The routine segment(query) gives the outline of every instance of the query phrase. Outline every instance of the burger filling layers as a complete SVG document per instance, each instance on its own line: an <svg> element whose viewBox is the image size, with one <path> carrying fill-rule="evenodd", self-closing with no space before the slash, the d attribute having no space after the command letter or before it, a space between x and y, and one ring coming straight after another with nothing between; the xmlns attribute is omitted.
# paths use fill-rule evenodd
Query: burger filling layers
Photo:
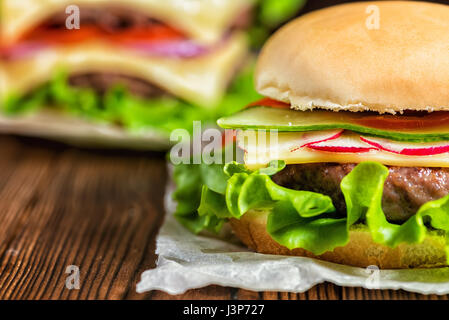
<svg viewBox="0 0 449 320"><path fill-rule="evenodd" d="M174 172L178 187L174 195L180 205L175 214L182 223L197 232L205 228L218 230L227 219L238 219L247 212L268 212L267 231L276 242L290 249L302 248L318 255L348 243L350 229L362 227L370 232L374 242L393 248L402 243L420 243L429 238L444 245L449 226L449 191L448 122L444 121L445 113L437 115L444 120L431 123L432 114L411 114L388 116L369 113L346 113L323 111L293 111L281 103L277 102L270 106L255 104L232 116L220 119L219 124L225 128L237 130L237 145L245 152L245 165L234 162L220 165L178 166ZM186 181L181 179L186 172L192 172L198 170L195 183L202 186L196 202L188 201L183 193ZM212 175L210 171L222 173Z"/></svg>

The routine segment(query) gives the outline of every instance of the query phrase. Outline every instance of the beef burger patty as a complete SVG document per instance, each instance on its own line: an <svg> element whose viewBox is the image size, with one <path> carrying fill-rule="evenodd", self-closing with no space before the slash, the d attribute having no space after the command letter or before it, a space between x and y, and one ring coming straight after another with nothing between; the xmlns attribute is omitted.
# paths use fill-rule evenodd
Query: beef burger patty
<svg viewBox="0 0 449 320"><path fill-rule="evenodd" d="M400 223L403 222L415 214L421 205L427 202L441 198L449 194L449 168L406 167L388 166L389 173L384 186L382 202L382 207L388 221ZM357 164L321 163L314 164L301 164L287 165L285 169L273 176L273 181L282 186L293 189L298 190L312 191L330 196L339 215L346 216L346 207L343 195L340 188L340 182Z"/></svg>
<svg viewBox="0 0 449 320"><path fill-rule="evenodd" d="M80 7L81 16L80 14L80 24L85 25L94 24L106 31L111 33L116 31L130 28L145 27L154 24L160 24L162 23L148 16L144 13L134 10L126 9L128 8L110 6L106 7L88 7ZM67 16L66 12L60 12L47 20L45 24L48 27L56 29L64 29Z"/></svg>
<svg viewBox="0 0 449 320"><path fill-rule="evenodd" d="M124 86L128 91L137 96L145 98L156 98L164 96L171 96L166 91L142 79L124 75L112 73L87 73L85 74L73 75L69 77L69 84L76 87L91 88L102 95L113 86L120 85Z"/></svg>

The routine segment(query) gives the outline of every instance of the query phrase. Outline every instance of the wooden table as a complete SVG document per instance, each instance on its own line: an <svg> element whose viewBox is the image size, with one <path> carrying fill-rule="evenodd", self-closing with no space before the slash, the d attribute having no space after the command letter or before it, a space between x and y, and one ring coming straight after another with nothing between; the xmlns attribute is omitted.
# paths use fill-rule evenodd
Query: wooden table
<svg viewBox="0 0 449 320"><path fill-rule="evenodd" d="M155 239L164 214L162 199L167 178L164 154L117 151L100 151L84 150L34 139L0 136L1 155L0 160L0 299L447 299L448 296L422 295L398 291L367 290L359 288L342 288L329 283L321 284L302 294L264 292L260 293L237 289L214 286L190 291L183 295L173 296L157 291L141 294L136 293L135 288L142 272L155 266ZM66 289L67 276L66 268L71 265L79 266L80 275L80 289Z"/></svg>

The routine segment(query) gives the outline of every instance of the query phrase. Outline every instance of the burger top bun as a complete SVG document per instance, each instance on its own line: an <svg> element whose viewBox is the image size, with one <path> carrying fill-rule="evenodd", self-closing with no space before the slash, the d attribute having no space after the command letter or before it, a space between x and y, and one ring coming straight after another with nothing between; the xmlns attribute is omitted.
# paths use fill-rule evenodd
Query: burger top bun
<svg viewBox="0 0 449 320"><path fill-rule="evenodd" d="M341 5L313 12L295 20L280 29L267 43L263 49L257 65L256 78L256 89L262 94L273 99L290 103L294 109L301 110L320 108L332 110L371 111L394 114L406 110L425 110L430 111L449 110L449 6L433 3L409 1L376 1Z"/></svg>

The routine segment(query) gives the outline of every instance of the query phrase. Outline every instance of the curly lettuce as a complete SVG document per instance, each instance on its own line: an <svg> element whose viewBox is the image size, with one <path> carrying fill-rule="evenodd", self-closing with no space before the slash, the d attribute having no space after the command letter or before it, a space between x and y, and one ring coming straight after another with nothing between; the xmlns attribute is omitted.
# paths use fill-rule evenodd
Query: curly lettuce
<svg viewBox="0 0 449 320"><path fill-rule="evenodd" d="M401 225L389 223L386 218L381 206L383 189L384 183L388 175L388 169L384 166L375 162L364 162L355 167L341 182L341 187L347 206L347 226L350 226L363 218L375 242L383 244L393 248L402 243L421 243L425 238L427 231L426 222L431 227L438 230L449 231L449 195L437 200L431 201L424 204L419 208L416 214L411 217Z"/></svg>
<svg viewBox="0 0 449 320"><path fill-rule="evenodd" d="M240 219L249 210L268 210L267 231L276 242L290 249L302 248L318 255L349 243L349 231L352 226L363 224L371 235L374 242L393 248L402 243L420 243L424 241L429 227L447 235L449 231L449 195L440 199L428 202L421 206L416 214L400 225L389 223L386 218L381 206L384 183L388 175L388 168L376 162L361 162L341 181L341 188L346 202L347 210L347 217L338 217L331 200L328 196L313 192L288 189L275 184L270 177L284 168L285 164L281 161L272 161L267 168L251 171L241 164L231 163L222 166L223 174L213 184L204 177L195 181L196 193L198 197L196 203L190 202L189 214L208 222L211 230L217 230L230 218ZM179 185L175 194L187 186L175 174L175 182ZM186 170L194 170L188 164L175 168L177 174ZM185 203L178 208L187 208ZM205 182L201 187L197 184ZM199 227L195 232L203 230ZM218 170L217 166L212 170Z"/></svg>
<svg viewBox="0 0 449 320"><path fill-rule="evenodd" d="M177 206L174 214L178 221L191 231L197 233L203 230L208 230L214 232L218 232L228 217L226 205L222 196L225 191L229 177L224 171L222 164L211 164L202 163L198 164L179 164L174 167L173 178L176 185L176 189L171 196L176 201ZM221 151L220 157L224 160L226 152L226 148ZM232 152L235 152L235 146L230 146L233 148Z"/></svg>

